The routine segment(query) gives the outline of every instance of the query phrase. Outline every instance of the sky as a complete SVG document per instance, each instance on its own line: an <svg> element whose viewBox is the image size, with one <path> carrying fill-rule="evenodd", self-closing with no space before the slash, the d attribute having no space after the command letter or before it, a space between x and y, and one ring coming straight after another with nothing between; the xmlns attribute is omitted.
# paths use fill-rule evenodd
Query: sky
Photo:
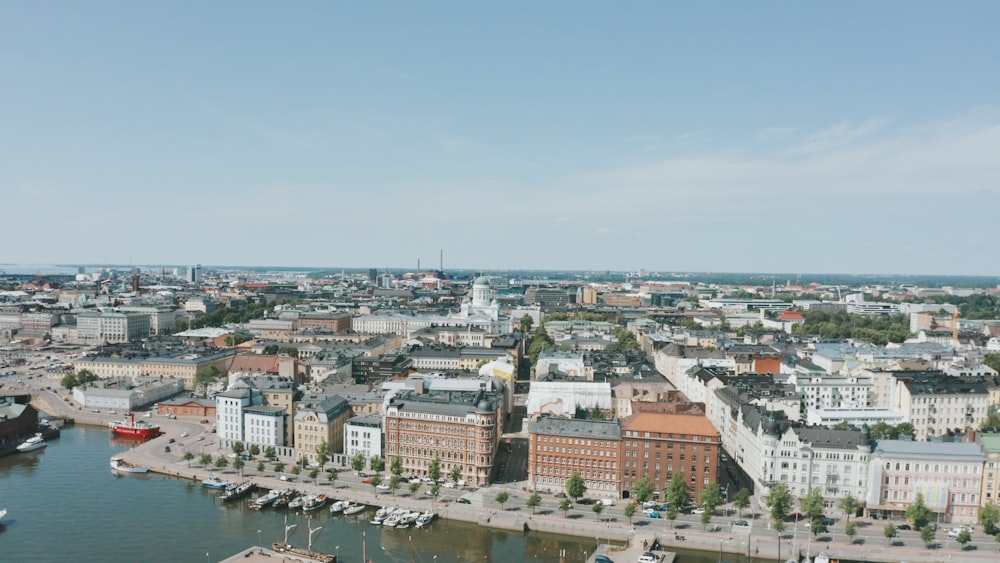
<svg viewBox="0 0 1000 563"><path fill-rule="evenodd" d="M442 249L446 268L1000 275L1000 2L654 2L524 1L494 2L10 1L0 6L0 263L189 264L338 267L435 267Z"/></svg>

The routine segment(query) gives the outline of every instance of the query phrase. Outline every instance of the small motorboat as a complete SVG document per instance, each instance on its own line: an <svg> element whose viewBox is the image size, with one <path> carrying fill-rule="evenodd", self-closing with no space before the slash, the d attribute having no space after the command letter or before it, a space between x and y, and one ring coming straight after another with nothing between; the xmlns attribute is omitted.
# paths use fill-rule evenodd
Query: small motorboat
<svg viewBox="0 0 1000 563"><path fill-rule="evenodd" d="M351 515L356 514L366 509L366 505L362 504L350 504L343 509L343 515Z"/></svg>
<svg viewBox="0 0 1000 563"><path fill-rule="evenodd" d="M139 466L131 463L118 456L111 458L110 464L112 469L118 472L127 473L148 473L149 467Z"/></svg>
<svg viewBox="0 0 1000 563"><path fill-rule="evenodd" d="M317 510L326 505L327 501L327 496L323 493L318 495L311 495L307 496L302 508L304 512L309 512Z"/></svg>
<svg viewBox="0 0 1000 563"><path fill-rule="evenodd" d="M336 501L331 504L330 509L331 516L343 512L344 507L349 503L346 501Z"/></svg>
<svg viewBox="0 0 1000 563"><path fill-rule="evenodd" d="M288 503L287 508L291 510L302 508L306 499L306 496L299 495L294 498Z"/></svg>
<svg viewBox="0 0 1000 563"><path fill-rule="evenodd" d="M202 481L203 487L217 489L227 489L235 484L234 483L220 479L216 474L211 473L208 478Z"/></svg>
<svg viewBox="0 0 1000 563"><path fill-rule="evenodd" d="M47 444L39 433L17 446L17 450L22 453L34 451L40 449L45 448Z"/></svg>

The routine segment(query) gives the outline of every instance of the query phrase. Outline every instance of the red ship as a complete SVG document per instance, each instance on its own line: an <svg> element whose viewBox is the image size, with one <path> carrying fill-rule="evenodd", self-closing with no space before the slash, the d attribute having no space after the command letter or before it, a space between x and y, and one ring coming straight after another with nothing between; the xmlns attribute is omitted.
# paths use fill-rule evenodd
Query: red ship
<svg viewBox="0 0 1000 563"><path fill-rule="evenodd" d="M113 421L108 424L114 434L129 437L144 439L155 437L159 435L159 426L142 421L135 422L134 413L129 412L129 421Z"/></svg>

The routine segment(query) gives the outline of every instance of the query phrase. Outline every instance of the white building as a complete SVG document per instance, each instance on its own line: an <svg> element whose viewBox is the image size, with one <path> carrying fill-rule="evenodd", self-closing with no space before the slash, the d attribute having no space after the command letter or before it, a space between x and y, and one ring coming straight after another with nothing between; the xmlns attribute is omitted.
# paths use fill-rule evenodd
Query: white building
<svg viewBox="0 0 1000 563"><path fill-rule="evenodd" d="M607 413L611 412L612 406L611 388L609 382L563 381L531 381L527 402L527 414L530 419L538 415L545 414L574 417L578 408L584 408L588 409L596 407Z"/></svg>
<svg viewBox="0 0 1000 563"><path fill-rule="evenodd" d="M244 425L244 410L252 406L262 404L261 394L255 389L250 388L244 385L232 388L216 395L217 423L217 433L221 441L226 442L245 441Z"/></svg>
<svg viewBox="0 0 1000 563"><path fill-rule="evenodd" d="M809 409L862 408L871 406L873 402L873 384L871 378L858 376L837 377L833 376L805 376L797 374L791 374L788 379L788 383L793 384L805 401Z"/></svg>
<svg viewBox="0 0 1000 563"><path fill-rule="evenodd" d="M862 407L860 408L840 408L818 409L808 408L806 415L806 422L811 425L828 426L834 426L845 423L859 428L864 425L872 426L880 421L894 426L907 421L906 415L894 409L875 407Z"/></svg>
<svg viewBox="0 0 1000 563"><path fill-rule="evenodd" d="M285 422L286 412L284 408L270 405L251 405L243 408L243 440L248 444L254 444L265 447L270 446L283 446L285 438Z"/></svg>
<svg viewBox="0 0 1000 563"><path fill-rule="evenodd" d="M85 408L98 409L110 409L124 412L134 410L144 406L149 405L176 394L183 390L183 382L176 379L152 379L144 380L140 378L133 383L130 378L105 379L74 387L72 394L75 401Z"/></svg>
<svg viewBox="0 0 1000 563"><path fill-rule="evenodd" d="M374 413L351 418L344 424L344 457L349 459L360 453L367 459L374 457L382 458L384 448L382 428L382 416Z"/></svg>
<svg viewBox="0 0 1000 563"><path fill-rule="evenodd" d="M559 374L587 381L593 381L593 368L586 362L585 355L582 351L546 350L540 354L536 366L536 378L542 378L550 374Z"/></svg>

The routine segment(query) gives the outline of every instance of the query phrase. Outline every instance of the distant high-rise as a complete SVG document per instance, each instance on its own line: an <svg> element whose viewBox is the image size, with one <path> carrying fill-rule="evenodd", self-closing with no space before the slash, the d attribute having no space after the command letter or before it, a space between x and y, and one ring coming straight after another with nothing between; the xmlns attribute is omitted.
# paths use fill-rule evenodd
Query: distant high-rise
<svg viewBox="0 0 1000 563"><path fill-rule="evenodd" d="M378 276L378 272L376 268L370 268L368 273L369 281L373 283L377 282Z"/></svg>
<svg viewBox="0 0 1000 563"><path fill-rule="evenodd" d="M189 283L199 283L201 280L201 265L199 264L194 265L196 266L188 267L187 272L186 281Z"/></svg>

